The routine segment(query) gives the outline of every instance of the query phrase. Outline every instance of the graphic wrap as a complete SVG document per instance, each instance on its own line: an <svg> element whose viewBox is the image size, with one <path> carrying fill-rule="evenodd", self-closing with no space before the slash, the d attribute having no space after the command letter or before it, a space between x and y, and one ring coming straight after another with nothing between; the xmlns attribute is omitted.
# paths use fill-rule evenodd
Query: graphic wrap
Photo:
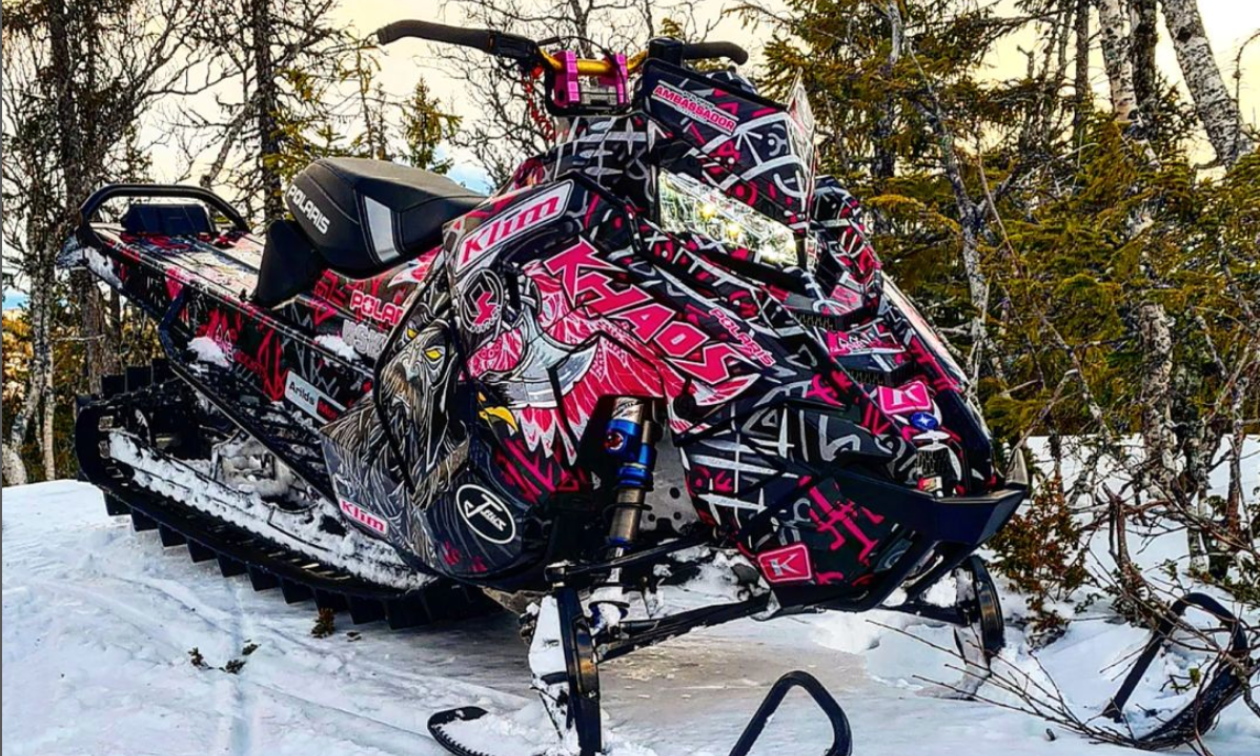
<svg viewBox="0 0 1260 756"><path fill-rule="evenodd" d="M276 442L310 480L334 492L348 521L392 545L417 568L509 590L537 587L558 510L599 527L601 458L588 439L600 432L613 397L634 396L659 402L696 520L750 556L776 590L861 592L879 569L905 551L910 534L884 509L853 494L844 471L855 466L904 490L942 495L981 492L994 480L988 436L976 411L963 398L964 377L921 315L882 274L855 199L829 178L813 175L812 114L801 90L783 107L726 82L652 60L640 79L636 109L616 116L571 118L554 148L523 163L504 192L445 225L442 245L371 278L356 279L325 269L308 291L265 313L242 299L258 261L258 242L241 233L218 241L122 235L113 242L109 274L160 318L181 295L180 339L207 338L223 352L227 368L201 366L228 394L261 400L288 423ZM740 244L741 233L710 235L657 222L660 171L703 183L703 190L671 195L671 203L701 202L712 191L764 215L759 221L790 230L773 260ZM704 207L679 207L706 219Z"/></svg>

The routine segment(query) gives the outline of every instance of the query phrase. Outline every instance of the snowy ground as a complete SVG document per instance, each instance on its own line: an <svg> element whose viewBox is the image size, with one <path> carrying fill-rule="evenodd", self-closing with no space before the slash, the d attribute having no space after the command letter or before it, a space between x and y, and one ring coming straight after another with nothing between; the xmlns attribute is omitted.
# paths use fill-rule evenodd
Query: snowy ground
<svg viewBox="0 0 1260 756"><path fill-rule="evenodd" d="M531 703L525 650L508 615L457 625L392 633L384 625L340 626L331 638L312 638L313 605L286 606L277 592L253 593L246 578L221 579L213 562L194 566L182 550L162 551L155 533L132 534L126 520L108 518L96 490L77 483L57 482L3 491L3 753L7 756L207 755L310 756L314 754L435 756L442 753L424 726L433 711L466 703L513 710ZM770 684L789 669L806 669L820 678L842 704L852 724L858 756L961 754L972 756L1133 754L1061 731L1047 737L1045 722L990 705L934 697L914 675L954 681L946 655L853 616L829 615L758 623L751 620L697 633L609 664L602 669L608 724L618 743L614 755L698 756L726 754ZM1141 646L1144 634L1104 622L1082 621L1040 657L1084 710L1102 704L1114 686L1099 671ZM754 754L821 754L828 730L805 700L793 694ZM1254 756L1260 752L1260 720L1235 704L1206 742L1218 756ZM915 626L913 632L952 645L947 629ZM247 662L237 675L216 669L235 657ZM196 646L211 669L194 668L187 653ZM1011 632L1012 658L1019 660L1021 637ZM876 621L905 624L897 615L875 613ZM258 650L242 658L242 648L252 643Z"/></svg>

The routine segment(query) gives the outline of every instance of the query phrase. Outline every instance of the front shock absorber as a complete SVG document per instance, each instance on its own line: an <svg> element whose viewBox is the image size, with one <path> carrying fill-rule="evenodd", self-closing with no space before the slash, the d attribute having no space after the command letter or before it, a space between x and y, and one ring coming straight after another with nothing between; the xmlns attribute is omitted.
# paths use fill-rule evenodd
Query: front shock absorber
<svg viewBox="0 0 1260 756"><path fill-rule="evenodd" d="M646 494L652 490L655 459L655 446L660 430L653 417L651 400L631 397L620 397L616 400L604 436L604 450L617 464L611 520L606 543L605 559L614 559L624 555L636 542L643 513L647 509ZM591 595L592 630L596 633L616 626L624 616L627 606L619 568L613 568L607 581L596 588Z"/></svg>

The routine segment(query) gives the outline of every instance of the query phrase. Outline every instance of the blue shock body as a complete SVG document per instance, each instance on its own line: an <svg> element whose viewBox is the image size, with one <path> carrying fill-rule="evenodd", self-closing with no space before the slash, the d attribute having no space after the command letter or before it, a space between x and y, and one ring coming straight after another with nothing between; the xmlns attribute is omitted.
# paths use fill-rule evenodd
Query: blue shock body
<svg viewBox="0 0 1260 756"><path fill-rule="evenodd" d="M606 555L610 560L622 556L636 542L642 513L646 508L646 493L652 488L655 457L653 424L648 415L649 404L644 400L635 398L618 398L605 433L604 448L617 464L612 517L606 543ZM592 630L597 633L616 626L625 615L626 609L620 569L612 569L606 583L596 588L591 595Z"/></svg>
<svg viewBox="0 0 1260 756"><path fill-rule="evenodd" d="M609 422L605 438L605 449L618 463L616 482L616 507L608 537L608 546L624 549L632 545L637 536L638 522L644 505L645 493L652 489L655 448L647 439L647 423L640 419L616 417Z"/></svg>

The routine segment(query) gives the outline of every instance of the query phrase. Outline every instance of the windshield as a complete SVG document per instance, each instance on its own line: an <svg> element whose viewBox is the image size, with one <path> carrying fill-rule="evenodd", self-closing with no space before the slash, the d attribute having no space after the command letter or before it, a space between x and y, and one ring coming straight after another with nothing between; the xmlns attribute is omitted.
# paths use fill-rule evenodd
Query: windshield
<svg viewBox="0 0 1260 756"><path fill-rule="evenodd" d="M787 111L791 128L789 132L793 143L793 150L803 163L806 174L806 184L811 194L814 181L815 135L815 120L806 90L799 76L794 83L787 107Z"/></svg>

